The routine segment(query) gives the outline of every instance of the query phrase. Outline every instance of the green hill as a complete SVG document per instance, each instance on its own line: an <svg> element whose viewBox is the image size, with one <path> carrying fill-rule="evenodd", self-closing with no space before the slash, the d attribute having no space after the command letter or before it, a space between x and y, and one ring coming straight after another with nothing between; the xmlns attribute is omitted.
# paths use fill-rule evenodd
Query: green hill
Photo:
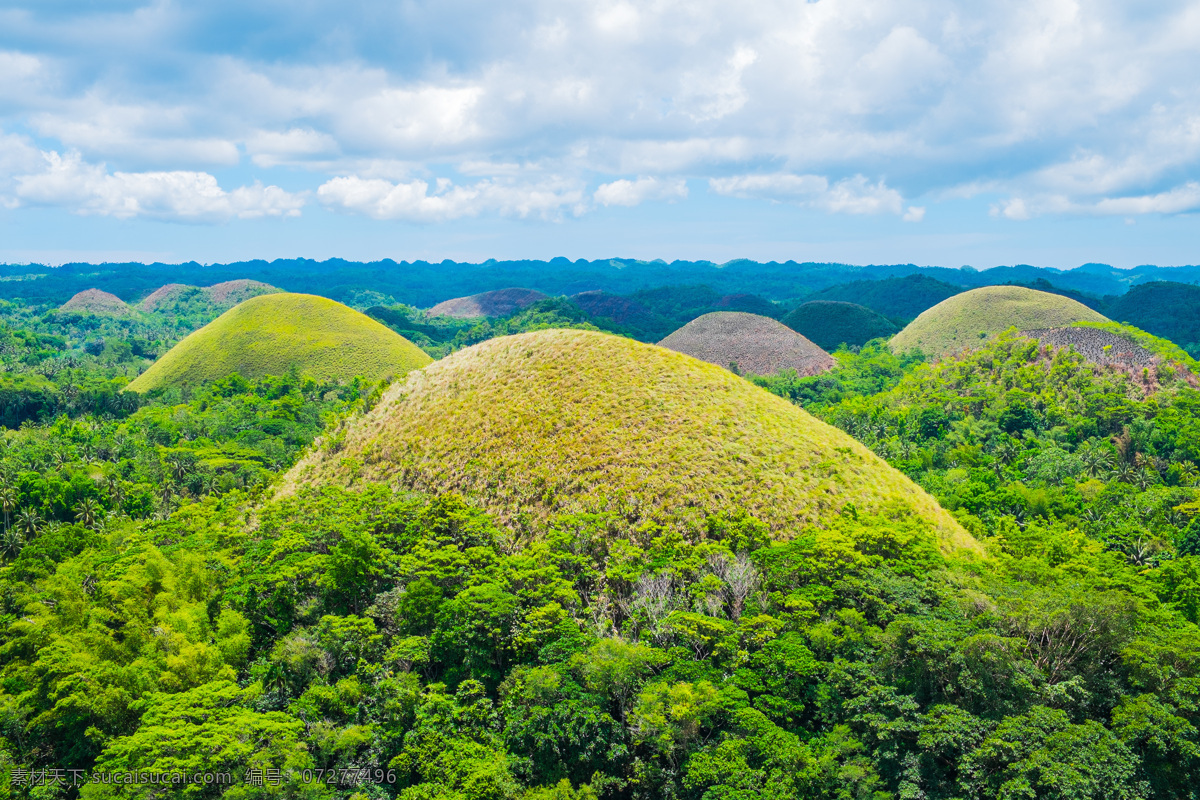
<svg viewBox="0 0 1200 800"><path fill-rule="evenodd" d="M1173 282L1158 281L1139 285L1132 288L1109 306L1107 315L1114 320L1133 325L1154 335L1168 339L1185 348L1194 355L1200 355L1200 286Z"/></svg>
<svg viewBox="0 0 1200 800"><path fill-rule="evenodd" d="M431 361L423 351L376 321L335 301L313 295L277 293L261 295L244 301L180 342L128 386L133 391L146 392L171 386L194 385L238 373L251 380L269 374L282 374L294 367L318 379L348 379L359 374L373 381L391 375L400 376Z"/></svg>
<svg viewBox="0 0 1200 800"><path fill-rule="evenodd" d="M923 490L844 433L720 367L663 348L604 333L558 329L497 338L457 352L393 385L369 415L347 423L291 471L281 491L286 494L303 485L379 480L422 492L460 491L520 530L560 512L614 512L631 525L655 521L697 533L708 514L748 510L784 539L847 511L913 513L931 525L947 548L978 546Z"/></svg>
<svg viewBox="0 0 1200 800"><path fill-rule="evenodd" d="M890 336L900 329L884 316L862 305L848 302L815 300L804 303L782 318L782 322L826 350L836 349L840 345L861 346L871 339Z"/></svg>
<svg viewBox="0 0 1200 800"><path fill-rule="evenodd" d="M916 350L938 357L964 350L976 349L993 336L1012 327L1022 330L1056 328L1080 322L1106 322L1104 316L1069 298L1016 286L993 286L980 288L954 296L925 311L890 341L891 348L898 353Z"/></svg>
<svg viewBox="0 0 1200 800"><path fill-rule="evenodd" d="M945 282L925 275L913 274L900 277L894 277L877 280L859 280L831 286L809 295L807 299L811 301L839 301L859 304L890 318L907 321L946 299L964 291L964 287Z"/></svg>

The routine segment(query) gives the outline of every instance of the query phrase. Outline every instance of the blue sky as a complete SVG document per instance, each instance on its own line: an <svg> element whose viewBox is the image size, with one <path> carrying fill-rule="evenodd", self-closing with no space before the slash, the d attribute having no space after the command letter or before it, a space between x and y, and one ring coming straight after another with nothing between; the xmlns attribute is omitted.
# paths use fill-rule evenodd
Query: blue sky
<svg viewBox="0 0 1200 800"><path fill-rule="evenodd" d="M1095 260L1117 265L1198 263L1200 176L1200 2L861 0L798 2L450 0L339 3L211 0L204 2L0 2L0 261L195 260L289 257L470 259L529 257L749 258L987 266L1022 262L1063 268Z"/></svg>

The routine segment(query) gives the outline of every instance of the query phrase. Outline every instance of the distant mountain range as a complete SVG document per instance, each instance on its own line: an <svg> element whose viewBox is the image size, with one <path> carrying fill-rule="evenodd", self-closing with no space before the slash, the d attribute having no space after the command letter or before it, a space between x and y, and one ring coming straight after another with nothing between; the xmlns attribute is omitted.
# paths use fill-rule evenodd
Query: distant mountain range
<svg viewBox="0 0 1200 800"><path fill-rule="evenodd" d="M721 264L703 261L572 260L558 258L548 261L424 262L381 261L366 263L333 259L321 262L305 259L250 261L214 265L153 263L69 264L57 267L34 265L0 265L0 299L24 298L27 302L60 305L78 292L94 288L111 293L128 303L136 303L168 282L208 285L228 280L249 279L261 281L288 291L313 293L362 307L387 298L425 308L451 298L520 285L552 295L574 295L595 290L625 295L665 286L706 285L720 295L748 293L789 305L837 284L920 275L963 289L1011 283L1033 285L1045 281L1063 292L1085 293L1098 299L1119 297L1136 285L1162 281L1189 284L1200 283L1200 266L1161 267L1148 265L1125 270L1097 263L1067 270L1019 265L987 269L923 267L910 264L859 266L832 263L764 262L737 260Z"/></svg>

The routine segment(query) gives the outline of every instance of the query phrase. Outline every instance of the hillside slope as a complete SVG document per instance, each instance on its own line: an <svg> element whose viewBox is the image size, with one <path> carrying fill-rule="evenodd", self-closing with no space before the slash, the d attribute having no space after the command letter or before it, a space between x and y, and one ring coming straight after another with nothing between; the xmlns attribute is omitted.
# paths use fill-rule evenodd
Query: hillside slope
<svg viewBox="0 0 1200 800"><path fill-rule="evenodd" d="M741 312L713 312L699 317L660 341L659 345L741 373L760 375L772 375L786 369L794 370L801 376L819 374L832 368L835 362L829 354L800 334L777 321L763 316Z"/></svg>
<svg viewBox="0 0 1200 800"><path fill-rule="evenodd" d="M960 351L976 349L993 336L1010 328L1025 330L1065 327L1077 322L1107 322L1104 316L1069 298L1016 286L991 286L977 289L954 296L924 312L890 340L890 347L896 352L919 350L930 356L939 357Z"/></svg>
<svg viewBox="0 0 1200 800"><path fill-rule="evenodd" d="M285 495L302 485L380 480L424 492L462 491L510 526L522 528L559 512L613 511L631 525L655 520L696 532L708 514L745 509L767 523L777 536L788 538L851 507L864 512L912 512L935 528L945 547L978 546L924 491L847 435L719 367L658 347L607 334L576 330L547 330L490 340L447 357L393 385L369 415L346 424L290 472L282 490Z"/></svg>
<svg viewBox="0 0 1200 800"><path fill-rule="evenodd" d="M318 379L348 379L358 374L373 381L391 375L399 376L430 362L430 357L410 342L369 317L329 299L304 294L276 293L257 296L241 303L180 342L127 387L132 391L146 392L171 386L192 385L218 379L236 372L249 379L286 372L293 367Z"/></svg>
<svg viewBox="0 0 1200 800"><path fill-rule="evenodd" d="M891 336L899 330L890 320L870 308L851 302L817 300L803 303L784 317L782 323L806 337L825 350L835 350L839 345L860 346L875 338Z"/></svg>

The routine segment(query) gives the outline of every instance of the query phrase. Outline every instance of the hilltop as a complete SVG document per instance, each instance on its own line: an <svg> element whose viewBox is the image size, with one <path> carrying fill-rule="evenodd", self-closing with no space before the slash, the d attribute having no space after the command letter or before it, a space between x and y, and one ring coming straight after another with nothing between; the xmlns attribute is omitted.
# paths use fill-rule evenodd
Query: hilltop
<svg viewBox="0 0 1200 800"><path fill-rule="evenodd" d="M960 351L977 349L993 336L1010 328L1025 330L1063 327L1079 322L1107 322L1104 316L1069 298L1016 286L994 286L972 290L952 297L927 310L891 339L890 345L895 352L919 350L929 355L939 357Z"/></svg>
<svg viewBox="0 0 1200 800"><path fill-rule="evenodd" d="M415 345L365 315L329 299L304 294L274 293L256 296L237 305L172 348L129 386L132 391L147 392L172 386L194 385L238 373L251 380L269 374L282 374L293 368L319 379L348 379L358 374L372 381L391 375L398 376L429 363L431 359Z"/></svg>
<svg viewBox="0 0 1200 800"><path fill-rule="evenodd" d="M248 279L221 282L208 287L200 287L177 283L164 285L143 298L139 305L140 310L149 313L186 314L208 309L226 310L251 297L282 290L268 284Z"/></svg>
<svg viewBox="0 0 1200 800"><path fill-rule="evenodd" d="M806 337L826 350L836 349L839 345L860 346L875 338L892 336L900 329L884 316L871 309L859 304L840 301L817 300L803 303L783 318L782 323Z"/></svg>
<svg viewBox="0 0 1200 800"><path fill-rule="evenodd" d="M827 522L849 507L863 512L913 513L935 528L945 546L978 546L926 493L849 436L721 368L666 349L607 334L580 330L546 330L494 339L458 352L392 385L369 415L345 424L289 473L282 491L285 495L302 485L347 484L361 480L383 480L408 489L431 492L461 491L509 526L524 527L560 512L611 511L633 525L656 520L696 532L709 514L744 510L762 519L779 537L793 537L807 525Z"/></svg>
<svg viewBox="0 0 1200 800"><path fill-rule="evenodd" d="M464 297L455 298L441 302L429 309L427 313L428 318L441 316L457 318L500 317L514 313L542 300L547 299L547 295L538 291L520 288L507 288Z"/></svg>
<svg viewBox="0 0 1200 800"><path fill-rule="evenodd" d="M803 336L779 322L770 318L742 312L714 312L699 317L660 341L659 345L741 373L760 375L771 375L786 369L794 370L801 376L819 374L832 368L835 362L829 354Z"/></svg>
<svg viewBox="0 0 1200 800"><path fill-rule="evenodd" d="M88 314L95 314L121 316L126 316L132 313L131 307L115 295L98 289L87 289L76 294L60 307L60 311Z"/></svg>

